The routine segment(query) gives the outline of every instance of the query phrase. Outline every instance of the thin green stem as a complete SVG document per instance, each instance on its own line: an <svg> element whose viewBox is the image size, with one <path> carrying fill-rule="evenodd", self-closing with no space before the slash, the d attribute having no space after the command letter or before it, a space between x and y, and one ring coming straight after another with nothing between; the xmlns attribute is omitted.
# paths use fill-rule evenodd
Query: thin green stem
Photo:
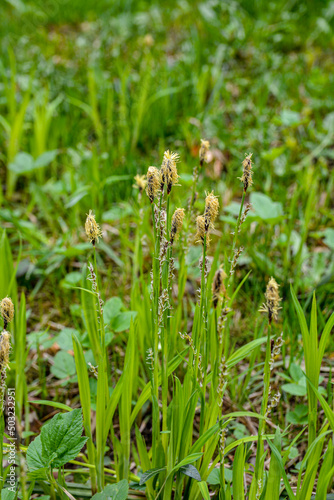
<svg viewBox="0 0 334 500"><path fill-rule="evenodd" d="M270 383L270 369L271 347L271 324L269 321L267 335L266 351L266 355L264 369L264 389L261 407L261 416L265 417L267 411L269 395ZM257 485L259 480L262 476L264 456L263 458L264 450L263 439L263 435L265 432L265 426L266 422L264 418L259 420L258 437L258 444L256 458L255 470L256 480Z"/></svg>

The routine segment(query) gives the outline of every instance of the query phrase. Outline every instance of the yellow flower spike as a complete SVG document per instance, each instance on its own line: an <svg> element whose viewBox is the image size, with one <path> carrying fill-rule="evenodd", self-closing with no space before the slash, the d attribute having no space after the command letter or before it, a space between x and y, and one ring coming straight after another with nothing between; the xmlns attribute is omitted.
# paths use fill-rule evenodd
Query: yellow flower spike
<svg viewBox="0 0 334 500"><path fill-rule="evenodd" d="M273 317L276 321L278 317L278 311L282 308L278 306L282 299L279 296L279 286L276 281L272 276L267 285L265 296L266 302L260 307L259 311L268 313L269 324L271 324Z"/></svg>
<svg viewBox="0 0 334 500"><path fill-rule="evenodd" d="M102 236L102 233L98 224L96 223L95 216L92 211L93 210L90 210L88 215L87 216L85 224L85 230L87 237L94 247L99 240Z"/></svg>
<svg viewBox="0 0 334 500"><path fill-rule="evenodd" d="M201 139L201 144L199 152L200 164L201 168L202 167L207 158L207 153L209 149L210 145L209 141Z"/></svg>
<svg viewBox="0 0 334 500"><path fill-rule="evenodd" d="M134 186L137 190L138 188L141 194L145 189L147 185L147 183L146 176L137 174L134 178L135 182Z"/></svg>
<svg viewBox="0 0 334 500"><path fill-rule="evenodd" d="M249 153L245 158L242 163L243 167L243 174L241 178L239 176L239 179L243 182L244 186L244 192L246 192L248 187L252 185L253 184L252 175L253 175L252 166L253 163L251 159L252 157L252 153Z"/></svg>
<svg viewBox="0 0 334 500"><path fill-rule="evenodd" d="M1 301L0 305L1 315L3 319L4 323L4 329L6 330L8 323L9 323L13 320L14 316L14 306L12 301L9 297L6 297Z"/></svg>
<svg viewBox="0 0 334 500"><path fill-rule="evenodd" d="M217 198L212 192L206 196L205 205L204 220L205 218L205 231L208 232L209 228L209 227L213 227L214 222L217 217L219 209L219 203Z"/></svg>
<svg viewBox="0 0 334 500"><path fill-rule="evenodd" d="M215 273L212 285L212 299L214 308L217 308L218 302L221 295L226 292L226 289L223 280L228 276L222 268L220 268Z"/></svg>
<svg viewBox="0 0 334 500"><path fill-rule="evenodd" d="M171 152L168 149L164 154L163 161L161 167L161 190L166 183L167 191L168 196L171 191L173 185L177 184L179 176L178 176L176 164L179 160L179 154Z"/></svg>
<svg viewBox="0 0 334 500"><path fill-rule="evenodd" d="M154 200L157 195L158 192L160 187L160 174L157 168L153 166L148 167L147 178L147 185L146 192L149 199L152 204Z"/></svg>
<svg viewBox="0 0 334 500"><path fill-rule="evenodd" d="M182 227L185 213L184 209L180 208L176 209L172 217L171 226L171 236L170 240L172 246L174 241L174 240L180 231Z"/></svg>

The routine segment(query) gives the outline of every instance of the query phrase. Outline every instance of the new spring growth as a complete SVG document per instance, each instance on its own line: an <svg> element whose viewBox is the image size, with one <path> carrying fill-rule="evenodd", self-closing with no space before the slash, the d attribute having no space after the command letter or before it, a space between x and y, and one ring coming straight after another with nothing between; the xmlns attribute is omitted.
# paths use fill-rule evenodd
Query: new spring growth
<svg viewBox="0 0 334 500"><path fill-rule="evenodd" d="M210 145L209 141L201 139L201 144L199 152L200 164L201 168L202 167L207 158L207 153L209 149Z"/></svg>
<svg viewBox="0 0 334 500"><path fill-rule="evenodd" d="M212 285L212 300L214 308L217 308L218 302L221 295L225 293L226 289L224 285L224 280L227 276L223 269L218 269L215 274L214 277Z"/></svg>
<svg viewBox="0 0 334 500"><path fill-rule="evenodd" d="M174 240L181 230L185 213L184 209L180 208L179 208L177 209L176 209L172 217L171 225L171 229L170 242L172 246L174 241Z"/></svg>
<svg viewBox="0 0 334 500"><path fill-rule="evenodd" d="M178 181L179 176L178 176L176 164L179 160L179 155L168 150L164 154L163 161L161 167L161 190L163 190L165 183L167 188L167 194L169 195L171 191L173 185L175 185Z"/></svg>
<svg viewBox="0 0 334 500"><path fill-rule="evenodd" d="M273 317L276 321L278 317L278 311L282 308L278 306L282 299L279 296L279 286L274 278L271 277L267 285L265 296L266 300L266 304L264 302L259 310L261 312L265 312L268 314L268 318L269 324L271 324Z"/></svg>
<svg viewBox="0 0 334 500"><path fill-rule="evenodd" d="M142 193L145 189L147 185L147 183L146 176L137 174L134 178L135 182L134 187L137 189L139 189L139 193Z"/></svg>
<svg viewBox="0 0 334 500"><path fill-rule="evenodd" d="M205 224L205 232L208 232L209 228L212 227L214 222L217 217L219 208L219 203L217 197L212 193L207 194L205 201L205 210L204 214Z"/></svg>
<svg viewBox="0 0 334 500"><path fill-rule="evenodd" d="M102 233L98 224L96 223L95 216L92 211L93 210L90 210L88 215L87 216L85 224L85 231L87 236L89 240L92 244L94 246L100 240L98 239L102 237Z"/></svg>
<svg viewBox="0 0 334 500"><path fill-rule="evenodd" d="M248 187L252 185L253 183L252 176L253 172L252 169L252 165L253 163L251 159L252 157L252 152L245 157L245 158L242 163L243 167L243 174L241 178L238 178L243 182L244 186L244 192L246 192Z"/></svg>
<svg viewBox="0 0 334 500"><path fill-rule="evenodd" d="M4 330L8 329L7 328L8 323L9 323L13 320L14 314L14 306L12 301L9 297L5 297L0 303L1 315L3 319L4 323Z"/></svg>
<svg viewBox="0 0 334 500"><path fill-rule="evenodd" d="M149 199L152 204L159 191L160 187L160 174L157 168L153 166L148 167L147 178L147 185L146 192Z"/></svg>

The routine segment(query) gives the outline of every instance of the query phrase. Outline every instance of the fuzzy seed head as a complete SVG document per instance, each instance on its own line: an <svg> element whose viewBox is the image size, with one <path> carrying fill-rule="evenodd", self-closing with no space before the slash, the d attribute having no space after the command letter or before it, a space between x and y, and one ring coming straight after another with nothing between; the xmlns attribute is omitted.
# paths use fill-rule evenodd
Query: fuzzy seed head
<svg viewBox="0 0 334 500"><path fill-rule="evenodd" d="M177 184L179 176L178 176L176 164L179 160L179 155L168 150L164 154L163 161L161 167L161 189L163 190L164 185L166 184L167 190L167 194L170 194L173 185Z"/></svg>
<svg viewBox="0 0 334 500"><path fill-rule="evenodd" d="M147 183L146 176L137 174L134 178L135 182L134 188L139 189L139 192L142 193L145 189L147 185Z"/></svg>
<svg viewBox="0 0 334 500"><path fill-rule="evenodd" d="M223 269L218 269L215 274L212 285L212 299L214 308L217 308L218 303L220 296L226 292L226 289L224 284L224 280L227 276L227 275Z"/></svg>
<svg viewBox="0 0 334 500"><path fill-rule="evenodd" d="M266 300L266 304L265 302L260 309L260 312L266 312L268 315L269 324L271 324L273 317L276 321L278 317L278 312L281 308L279 305L281 300L282 300L279 296L279 286L276 281L272 276L267 285L265 296Z"/></svg>
<svg viewBox="0 0 334 500"><path fill-rule="evenodd" d="M207 153L209 149L210 145L209 141L201 139L201 146L199 151L200 165L201 166L203 166L204 161L206 161L207 157Z"/></svg>
<svg viewBox="0 0 334 500"><path fill-rule="evenodd" d="M209 229L209 227L213 227L214 222L217 217L219 209L219 203L217 198L213 193L209 193L206 197L205 204L205 210L204 214L205 222L205 231L207 232Z"/></svg>
<svg viewBox="0 0 334 500"><path fill-rule="evenodd" d="M205 236L206 234L206 245L209 246L210 240L209 234L205 231L205 220L204 216L198 216L196 219L196 224L197 232L195 238L196 238L195 242L204 244Z"/></svg>
<svg viewBox="0 0 334 500"><path fill-rule="evenodd" d="M0 371L2 372L8 368L9 362L9 355L11 346L10 341L11 336L10 333L5 330L1 333L0 338Z"/></svg>
<svg viewBox="0 0 334 500"><path fill-rule="evenodd" d="M245 158L242 163L243 167L243 174L241 178L238 178L243 182L244 186L244 191L246 192L248 187L252 185L253 184L252 175L253 175L252 166L253 163L251 159L252 157L252 152L245 157Z"/></svg>
<svg viewBox="0 0 334 500"><path fill-rule="evenodd" d="M93 210L90 210L88 215L87 216L85 224L85 230L87 237L94 247L99 240L102 236L102 233L98 224L96 223L95 216L92 211Z"/></svg>
<svg viewBox="0 0 334 500"><path fill-rule="evenodd" d="M185 213L184 209L180 208L176 209L172 217L171 226L171 237L170 239L172 245L173 243L175 238L179 233L181 230Z"/></svg>
<svg viewBox="0 0 334 500"><path fill-rule="evenodd" d="M12 301L9 297L5 297L0 303L1 315L3 319L4 323L4 329L8 328L7 327L7 324L11 322L13 320L14 316L14 306Z"/></svg>
<svg viewBox="0 0 334 500"><path fill-rule="evenodd" d="M147 186L146 191L148 198L152 204L154 200L158 193L160 186L160 174L157 168L153 166L148 167L147 178Z"/></svg>

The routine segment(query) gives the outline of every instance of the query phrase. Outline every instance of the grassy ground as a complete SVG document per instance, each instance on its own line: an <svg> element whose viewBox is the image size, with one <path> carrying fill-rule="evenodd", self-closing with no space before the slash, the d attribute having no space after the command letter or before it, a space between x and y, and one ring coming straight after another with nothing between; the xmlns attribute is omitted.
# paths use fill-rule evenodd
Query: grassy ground
<svg viewBox="0 0 334 500"><path fill-rule="evenodd" d="M334 11L332 2L215 2L140 2L7 0L2 8L0 82L0 151L2 246L0 298L11 294L15 305L21 304L21 313L14 326L25 339L22 291L25 295L27 316L27 346L13 347L12 370L8 372L8 388L18 384L18 416L25 406L25 421L20 415L22 444L29 445L29 432L38 433L51 408L25 402L32 399L51 399L70 406L84 406L79 398L71 333L78 334L88 361L99 365L99 346L93 346L86 312L91 306L75 287L88 287L81 279L94 255L84 233L85 216L92 208L103 231L96 258L103 301L117 296L123 301L116 313L125 315L113 323L118 302L107 302L107 362L110 373L109 386L114 388L123 369L125 348L129 341L130 311L136 311L147 326L150 320L141 312L149 300L144 283L149 284L154 245L150 205L145 193L140 201L133 179L136 174L146 174L149 165L160 166L164 150L178 151L180 186L172 189L170 215L176 206L186 208L193 184L192 170L197 164L201 137L211 141L208 159L201 170L197 187L198 194L188 232L195 234L195 217L204 211L205 191L219 195L220 209L209 254L214 270L222 263L226 269L242 195L242 163L246 153L253 153L254 183L245 196L253 205L238 237L238 247L244 247L233 281L237 284L250 273L236 297L228 322L228 340L224 348L226 357L266 332L265 322L258 312L270 276L280 284L281 310L274 328L276 337L283 330L284 346L272 383L283 395L272 422L284 429L291 425L287 440L292 440L307 422L307 411L306 380L300 372L304 368L305 343L290 290L291 284L310 323L312 294L316 292L319 335L333 310L334 252L333 190L334 186L333 27ZM264 353L259 346L249 360L234 370L224 401L224 411L261 410ZM202 249L192 241L186 259L187 278L184 297L177 296L181 281L172 291L179 316L174 327L190 333L196 318L196 292L201 280L198 262ZM131 389L130 411L150 377L145 360L150 344L138 325L138 380ZM111 435L109 458L119 479L128 478L122 461L128 452L116 450L118 437L123 447L122 426ZM329 337L320 380L327 403L332 404L331 379L333 340ZM307 431L294 445L287 469L292 485L306 451ZM255 434L253 420L236 421L230 429L230 440ZM148 450L152 445L151 407L143 406L137 423L144 426ZM137 449L132 425L131 470L137 475L146 469ZM177 278L182 277L182 245L178 243ZM96 404L97 381L90 376L93 410ZM114 414L117 429L119 413L126 413L126 404ZM9 247L17 269L14 283ZM206 425L198 417L199 437ZM188 370L178 367L181 381ZM325 421L319 406L319 426ZM176 342L174 355L184 347ZM169 387L168 402L174 393ZM184 491L189 496L189 482ZM73 482L84 482L80 476Z"/></svg>

